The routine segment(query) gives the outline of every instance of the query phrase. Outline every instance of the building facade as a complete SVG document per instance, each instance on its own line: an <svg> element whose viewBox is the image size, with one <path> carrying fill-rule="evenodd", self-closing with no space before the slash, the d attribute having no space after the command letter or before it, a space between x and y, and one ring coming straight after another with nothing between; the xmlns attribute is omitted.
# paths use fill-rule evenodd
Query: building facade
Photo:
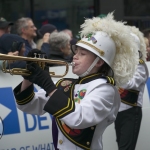
<svg viewBox="0 0 150 150"><path fill-rule="evenodd" d="M80 25L84 22L84 18L90 18L94 16L98 16L101 14L106 14L110 12L114 11L115 19L117 20L121 20L126 21L130 25L134 25L142 29L150 27L150 1L148 0L61 0L63 1L57 0L0 0L0 15L8 20L13 21L14 21L21 17L31 17L33 20L37 28L40 28L42 24L50 23L55 25L56 27L57 25L58 30L62 30L67 28L72 30L74 34L77 34L80 29Z"/></svg>

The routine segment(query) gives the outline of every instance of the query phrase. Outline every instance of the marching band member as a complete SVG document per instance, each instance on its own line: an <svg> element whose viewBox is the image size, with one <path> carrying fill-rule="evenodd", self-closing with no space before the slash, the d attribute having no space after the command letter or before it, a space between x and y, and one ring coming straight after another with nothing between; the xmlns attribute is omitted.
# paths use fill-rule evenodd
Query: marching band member
<svg viewBox="0 0 150 150"><path fill-rule="evenodd" d="M35 63L29 63L27 68L32 74L28 76L14 89L14 93L18 108L23 111L31 114L42 115L47 112L54 116L58 129L58 135L57 148L60 150L103 150L102 140L102 136L106 128L115 121L120 105L120 96L116 86L119 86L126 83L132 77L138 63L137 51L137 45L133 42L129 31L123 23L115 21L111 12L104 18L95 17L91 19L86 19L84 23L81 27L81 40L77 41L74 51L72 72L80 77L77 79L65 78L58 81L56 85L53 82L48 72L43 70ZM33 92L33 82L42 88L37 92Z"/></svg>
<svg viewBox="0 0 150 150"><path fill-rule="evenodd" d="M119 150L134 150L136 146L136 144L138 137L139 132L142 118L142 111L143 95L146 82L149 76L149 74L147 66L145 63L146 59L146 46L144 40L143 34L139 31L139 29L133 26L126 26L131 29L131 34L133 37L133 42L134 40L138 47L137 51L139 51L139 63L136 71L132 79L125 84L121 87L120 86L119 90L121 97L121 104L119 110L119 112L115 121L115 127L117 139L118 147Z"/></svg>

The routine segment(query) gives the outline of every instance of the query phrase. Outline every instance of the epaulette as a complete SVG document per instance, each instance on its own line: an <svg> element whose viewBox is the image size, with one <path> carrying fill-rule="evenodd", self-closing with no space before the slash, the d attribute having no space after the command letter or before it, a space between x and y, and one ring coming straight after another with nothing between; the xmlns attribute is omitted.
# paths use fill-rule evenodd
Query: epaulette
<svg viewBox="0 0 150 150"><path fill-rule="evenodd" d="M144 64L144 61L141 59L139 59L139 64Z"/></svg>
<svg viewBox="0 0 150 150"><path fill-rule="evenodd" d="M114 78L107 76L103 76L101 77L107 80L107 83L111 84L115 86L116 85L115 82Z"/></svg>

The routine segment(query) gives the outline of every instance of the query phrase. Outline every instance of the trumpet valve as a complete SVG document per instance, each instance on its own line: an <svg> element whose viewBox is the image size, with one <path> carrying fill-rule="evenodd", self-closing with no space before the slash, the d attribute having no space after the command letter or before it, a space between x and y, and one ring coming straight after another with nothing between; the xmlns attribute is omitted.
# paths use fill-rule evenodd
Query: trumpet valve
<svg viewBox="0 0 150 150"><path fill-rule="evenodd" d="M34 58L36 58L37 54L38 53L34 53Z"/></svg>

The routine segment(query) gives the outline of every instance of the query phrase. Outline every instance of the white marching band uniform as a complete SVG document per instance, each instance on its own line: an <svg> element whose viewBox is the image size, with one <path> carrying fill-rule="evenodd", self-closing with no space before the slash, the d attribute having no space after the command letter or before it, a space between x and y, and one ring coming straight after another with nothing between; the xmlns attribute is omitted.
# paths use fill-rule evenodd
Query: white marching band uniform
<svg viewBox="0 0 150 150"><path fill-rule="evenodd" d="M138 64L137 48L136 44L132 41L132 37L130 35L130 31L125 27L124 23L115 21L113 18L113 13L109 13L105 18L94 17L91 19L86 19L83 25L81 25L82 30L81 33L81 38L76 45L77 46L91 52L97 56L89 68L83 73L79 75L79 79L63 79L58 81L56 85L58 89L53 93L51 97L45 97L46 92L42 89L37 92L34 92L33 84L28 87L24 90L20 92L21 87L22 83L17 86L14 90L14 94L17 102L17 107L24 112L37 115L41 115L47 112L52 115L53 115L56 121L58 129L58 141L57 148L60 150L103 150L102 137L103 133L108 126L115 121L120 105L120 95L118 91L118 87L122 84L126 83L132 78L136 68ZM105 64L102 64L98 73L93 74L89 74L92 69L93 69L100 59ZM35 79L33 83L36 83Z"/></svg>
<svg viewBox="0 0 150 150"><path fill-rule="evenodd" d="M96 79L96 80L89 82L85 84L77 84L75 85L74 94L74 99L76 98L75 95L76 95L81 91L85 91L83 99L82 99L78 95L78 99L75 105L75 111L71 113L60 119L62 121L66 124L73 129L82 129L96 125L96 127L92 141L90 150L98 150L102 149L102 139L101 135L102 135L107 126L114 122L115 119L120 105L120 98L117 88L110 84L106 83L106 79ZM44 108L49 99L49 97L45 97L46 92L42 89L35 93L35 94L32 100L27 103L28 104L22 105L17 105L18 108L23 111L30 114L41 115L45 113ZM61 150L81 150L83 149L75 145L71 142L64 136L60 130L59 129L58 140L58 148ZM60 100L64 100L60 97L59 98ZM87 141L87 145L88 143L90 141ZM114 93L118 93L118 94L114 94ZM99 149L96 148L99 147Z"/></svg>
<svg viewBox="0 0 150 150"><path fill-rule="evenodd" d="M145 87L146 82L149 76L149 74L147 66L144 61L143 63L139 63L139 64L135 73L132 79L126 84L121 87L124 89L132 89L138 91L139 91L139 93L137 101L137 106L142 107L143 103L143 95ZM133 106L126 104L122 102L121 102L119 110L119 112L126 110L133 107Z"/></svg>
<svg viewBox="0 0 150 150"><path fill-rule="evenodd" d="M149 76L149 74L147 66L145 63L146 59L146 47L143 35L139 30L139 29L133 26L126 26L130 29L133 40L137 45L137 50L139 53L139 63L135 72L132 78L126 83L119 88L120 95L121 99L121 103L120 105L119 112L115 121L115 127L118 146L118 149L126 150L127 149L133 150L135 149L141 124L142 116L142 115L143 95L146 83Z"/></svg>

